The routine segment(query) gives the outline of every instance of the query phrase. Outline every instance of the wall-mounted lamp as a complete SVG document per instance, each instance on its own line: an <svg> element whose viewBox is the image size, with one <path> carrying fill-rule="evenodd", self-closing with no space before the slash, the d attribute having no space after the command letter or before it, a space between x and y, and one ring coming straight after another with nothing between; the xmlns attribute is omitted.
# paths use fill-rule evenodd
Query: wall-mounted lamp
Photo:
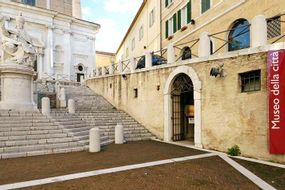
<svg viewBox="0 0 285 190"><path fill-rule="evenodd" d="M221 65L220 66L211 68L210 75L211 76L217 77L219 74L220 77L224 77L224 71L223 67L224 65L223 64Z"/></svg>
<svg viewBox="0 0 285 190"><path fill-rule="evenodd" d="M195 25L195 20L193 19L191 19L190 23L191 25Z"/></svg>

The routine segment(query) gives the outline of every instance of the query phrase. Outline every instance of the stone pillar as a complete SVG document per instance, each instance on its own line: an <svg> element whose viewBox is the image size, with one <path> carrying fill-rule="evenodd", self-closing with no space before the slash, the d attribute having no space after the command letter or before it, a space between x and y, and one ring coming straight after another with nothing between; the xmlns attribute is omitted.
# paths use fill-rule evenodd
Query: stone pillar
<svg viewBox="0 0 285 190"><path fill-rule="evenodd" d="M208 33L207 32L203 32L202 34L201 32L199 43L198 52L198 56L201 57L206 57L210 56L211 52L211 41Z"/></svg>
<svg viewBox="0 0 285 190"><path fill-rule="evenodd" d="M59 96L60 104L60 108L66 108L66 97L65 88L61 88L60 91L60 98Z"/></svg>
<svg viewBox="0 0 285 190"><path fill-rule="evenodd" d="M89 152L100 152L101 147L100 144L100 129L98 128L92 128L91 130L90 128L89 141Z"/></svg>
<svg viewBox="0 0 285 190"><path fill-rule="evenodd" d="M75 114L75 101L73 99L69 99L68 102L68 112L71 114Z"/></svg>
<svg viewBox="0 0 285 190"><path fill-rule="evenodd" d="M167 46L167 63L171 63L169 64L174 63L176 62L175 54L175 50L174 45L175 44L171 43Z"/></svg>
<svg viewBox="0 0 285 190"><path fill-rule="evenodd" d="M130 70L132 74L135 70L136 66L136 64L135 59L136 58L132 57L130 59Z"/></svg>
<svg viewBox="0 0 285 190"><path fill-rule="evenodd" d="M46 74L47 73L49 75L53 74L53 26L48 26L47 39L47 44L45 50L45 61L44 68L45 66L44 70Z"/></svg>
<svg viewBox="0 0 285 190"><path fill-rule="evenodd" d="M11 64L0 64L1 87L1 96L0 109L10 110L8 109L23 111L36 111L38 106L34 103L33 94L33 77L35 74L32 67L29 67L22 65L10 63Z"/></svg>
<svg viewBox="0 0 285 190"><path fill-rule="evenodd" d="M263 15L259 15L257 16L256 16L252 19L251 30L252 47L256 47L263 46L267 44L267 24L266 17Z"/></svg>
<svg viewBox="0 0 285 190"><path fill-rule="evenodd" d="M104 66L100 68L102 68L102 76L106 75L106 70Z"/></svg>
<svg viewBox="0 0 285 190"><path fill-rule="evenodd" d="M150 53L149 51L145 53L145 68L151 68L152 66L152 56L151 51Z"/></svg>
<svg viewBox="0 0 285 190"><path fill-rule="evenodd" d="M114 67L112 63L110 66L109 64L109 74L112 75L114 74Z"/></svg>
<svg viewBox="0 0 285 190"><path fill-rule="evenodd" d="M42 106L42 110L41 110L43 115L48 116L50 116L50 110L51 112L50 107L50 99L47 97L43 97L45 98L42 98L41 102Z"/></svg>
<svg viewBox="0 0 285 190"><path fill-rule="evenodd" d="M46 0L46 8L49 9L51 8L51 5L50 2L51 4L50 0Z"/></svg>
<svg viewBox="0 0 285 190"><path fill-rule="evenodd" d="M96 67L96 76L100 76L99 69L100 68Z"/></svg>
<svg viewBox="0 0 285 190"><path fill-rule="evenodd" d="M124 132L122 124L117 124L115 128L115 144L123 144L124 142Z"/></svg>
<svg viewBox="0 0 285 190"><path fill-rule="evenodd" d="M80 0L72 0L72 15L73 17L81 19L81 5Z"/></svg>
<svg viewBox="0 0 285 190"><path fill-rule="evenodd" d="M123 73L123 64L121 60L119 60L118 65L118 70L119 74Z"/></svg>

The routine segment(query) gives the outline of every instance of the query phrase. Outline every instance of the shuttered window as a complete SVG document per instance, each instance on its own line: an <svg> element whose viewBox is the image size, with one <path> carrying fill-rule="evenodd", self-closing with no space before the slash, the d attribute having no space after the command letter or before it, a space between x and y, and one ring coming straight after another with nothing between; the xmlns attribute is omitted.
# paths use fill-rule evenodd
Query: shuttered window
<svg viewBox="0 0 285 190"><path fill-rule="evenodd" d="M171 4L173 0L165 0L165 7L167 7Z"/></svg>
<svg viewBox="0 0 285 190"><path fill-rule="evenodd" d="M178 30L182 29L181 28L181 10L179 10L177 14L178 14Z"/></svg>
<svg viewBox="0 0 285 190"><path fill-rule="evenodd" d="M165 24L165 35L167 39L169 35L168 31L169 33L168 28L168 19Z"/></svg>
<svg viewBox="0 0 285 190"><path fill-rule="evenodd" d="M190 23L192 19L192 4L191 0L187 3L187 12L185 8L185 10L187 13L187 23Z"/></svg>
<svg viewBox="0 0 285 190"><path fill-rule="evenodd" d="M211 4L210 0L201 0L201 13L203 13L209 9L210 9Z"/></svg>
<svg viewBox="0 0 285 190"><path fill-rule="evenodd" d="M173 16L173 32L174 34L177 30L177 16L176 12Z"/></svg>

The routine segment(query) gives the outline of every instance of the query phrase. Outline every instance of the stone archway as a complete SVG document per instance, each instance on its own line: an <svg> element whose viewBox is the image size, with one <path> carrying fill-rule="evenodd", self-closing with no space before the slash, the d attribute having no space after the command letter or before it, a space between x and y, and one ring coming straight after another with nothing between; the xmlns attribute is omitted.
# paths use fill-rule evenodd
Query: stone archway
<svg viewBox="0 0 285 190"><path fill-rule="evenodd" d="M194 116L195 129L194 136L194 143L196 147L202 147L201 130L201 82L199 79L197 74L192 67L186 66L179 66L170 74L165 84L164 89L164 141L168 142L171 141L172 133L172 123L171 119L172 113L172 108L171 91L173 83L177 76L181 74L185 74L190 77L191 81L192 79L194 94L194 107L195 111Z"/></svg>

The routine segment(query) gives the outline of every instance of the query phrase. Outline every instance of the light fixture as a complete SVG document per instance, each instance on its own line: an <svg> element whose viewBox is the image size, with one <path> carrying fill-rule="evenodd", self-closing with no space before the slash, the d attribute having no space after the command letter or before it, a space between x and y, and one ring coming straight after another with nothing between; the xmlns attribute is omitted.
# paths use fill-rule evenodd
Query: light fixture
<svg viewBox="0 0 285 190"><path fill-rule="evenodd" d="M123 73L122 77L125 81L127 78L128 77L124 74Z"/></svg>
<svg viewBox="0 0 285 190"><path fill-rule="evenodd" d="M211 76L218 77L216 76L224 77L224 71L223 67L224 65L223 64L217 67L212 67L210 72L210 76Z"/></svg>

